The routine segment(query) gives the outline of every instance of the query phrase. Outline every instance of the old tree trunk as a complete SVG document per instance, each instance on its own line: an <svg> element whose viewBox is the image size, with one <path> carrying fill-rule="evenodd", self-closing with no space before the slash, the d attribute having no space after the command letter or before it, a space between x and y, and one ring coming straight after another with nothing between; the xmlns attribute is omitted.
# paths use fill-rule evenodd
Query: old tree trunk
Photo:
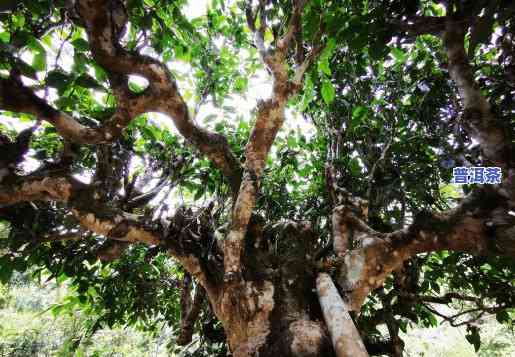
<svg viewBox="0 0 515 357"><path fill-rule="evenodd" d="M366 10L312 1L298 0L283 2L251 1L210 11L205 30L190 33L191 41L201 43L215 31L244 29L237 33L264 67L271 81L271 93L252 110L252 126L243 150L235 155L235 144L219 130L212 132L198 126L198 108L190 111L167 64L151 32L166 33L168 27L181 25L181 30L190 29L178 9L115 0L74 0L36 21L26 13L25 5L5 5L1 10L25 18L34 39L28 46L24 42L11 21L1 29L12 29L8 45L2 44L2 71L0 75L0 109L15 116L23 112L37 119L37 124L13 137L0 135L0 217L10 223L12 237L27 228L27 219L39 219L50 211L48 233L32 224L27 242L30 247L49 246L47 264L56 247L68 247L64 242L90 242L96 258L113 262L139 243L148 247L148 259L165 252L181 266L181 331L176 343L186 346L198 330L197 320L208 313L221 322L232 356L366 356L370 354L403 355L403 344L399 337L399 315L418 320L413 306L425 303L448 303L455 299L466 301L482 313L494 313L514 306L511 296L493 307L477 297L451 292L443 296L420 295L408 285L407 271L416 265L418 254L443 251L467 253L472 256L515 256L515 168L510 124L501 121L477 82L465 48L465 35L472 26L471 42L477 42L476 23L470 14L484 9L483 22L500 10L498 2L472 9L458 1L440 2L440 16L422 16L379 6L365 16ZM322 150L326 167L315 174L324 183L319 200L324 202L316 222L303 218L301 212L293 219L272 220L260 202L267 165L275 140L285 121L285 108L300 94L308 98L316 76L320 76L322 104L336 100L328 61L335 52L348 59L364 50L355 43L367 39L387 49L387 30L401 39L433 34L446 58L443 64L453 85L449 99L459 109L464 135L479 144L478 164L502 168L502 182L495 185L477 185L449 210L406 209L406 193L396 198L403 210L399 225L385 227L378 224L380 179L385 180L389 151L400 145L393 128L382 146L371 141L372 133L353 143L350 123L324 128L328 145ZM223 175L226 205L222 215L212 204L195 210L182 207L174 211L145 209L151 201L187 180L181 170L193 162L180 155L163 158L167 165L153 166L141 155L149 171L164 172L161 178L140 179L147 183L158 181L154 188L143 193L130 162L137 139L128 140L124 133L134 131L134 119L152 111L166 115L198 156L208 160L214 171ZM94 101L71 108L70 99L74 91L57 90L69 101L51 101L25 80L28 75L35 82L39 78L20 57L25 47L42 51L35 43L61 24L76 48L76 57L105 73L104 84L93 86L96 91L108 86L111 105L94 124L76 115ZM22 176L17 168L29 151L31 137L35 143L39 125L63 142L60 153L35 170ZM204 58L198 61L209 84L201 92L199 105L211 95L215 103L216 72ZM358 190L346 174L356 152L361 156L366 176L353 178L368 187ZM328 113L326 117L348 117L354 126L373 110L361 106L341 114ZM91 184L78 179L75 166L85 152L89 152ZM57 57L53 77L44 79L48 86L58 77L67 83L86 83L60 70ZM370 325L387 324L389 340L371 339ZM372 28L384 26L377 34L353 37L363 23L370 21ZM145 78L149 85L136 93L129 85L130 74ZM365 73L341 91L343 95L369 79ZM373 291L376 298L366 314L360 315L364 302ZM349 72L335 55L333 63L346 69L334 79L344 81ZM377 155L347 148L362 144L371 152L382 147ZM144 149L165 155L167 148L148 145ZM216 12L231 11L231 16L215 21ZM391 21L379 16L378 11L393 11ZM3 262L14 260L19 252L7 252ZM396 51L396 61L405 61L401 50ZM397 192L401 183L383 189ZM374 305L383 306L375 314L369 313ZM347 149L347 162L337 159ZM213 223L223 215L226 224ZM305 78L309 70L314 71L307 84ZM395 273L389 288L383 285ZM350 19L339 23L339 15ZM212 41L203 50L211 51ZM70 29L81 29L75 36ZM347 26L343 36L338 30ZM293 150L283 157L296 155Z"/></svg>

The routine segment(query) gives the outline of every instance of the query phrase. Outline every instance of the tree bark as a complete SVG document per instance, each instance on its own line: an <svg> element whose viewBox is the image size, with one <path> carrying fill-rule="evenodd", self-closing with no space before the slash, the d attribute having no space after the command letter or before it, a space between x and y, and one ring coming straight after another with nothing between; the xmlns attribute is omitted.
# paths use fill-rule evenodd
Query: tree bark
<svg viewBox="0 0 515 357"><path fill-rule="evenodd" d="M291 222L283 225L284 241L275 236L275 252L267 251L265 239L253 221L254 209L267 156L284 121L284 112L289 99L301 88L303 75L322 47L311 44L311 52L305 58L303 42L298 44L297 68L290 68L289 51L301 33L303 0L293 2L292 15L284 35L269 48L265 47L264 34L266 29L265 2L259 0L256 11L248 10L248 22L263 62L272 75L273 89L270 98L259 103L256 109L256 121L245 150L245 161L243 168L223 135L208 131L196 125L167 66L153 58L126 50L119 43L128 20L122 1L80 0L76 5L87 34L93 58L106 70L117 104L116 112L99 129L82 125L69 114L59 111L37 96L14 75L0 79L0 109L29 113L52 124L64 139L81 144L105 144L117 139L133 118L153 110L168 115L184 138L190 142L224 174L235 198L229 229L217 262L211 262L204 255L202 237L183 232L179 219L171 218L171 234L158 224L124 211L125 207L112 207L99 200L94 185L85 185L69 176L21 177L0 186L0 207L33 201L53 201L67 206L81 227L109 239L113 243L101 252L103 259L116 259L130 243L141 243L165 249L199 284L195 300L184 294L181 343L189 343L205 294L215 314L223 324L233 356L296 356L368 356L367 352L348 311L358 311L369 292L382 285L387 276L416 254L441 250L452 250L481 255L494 254L515 255L515 220L511 214L515 195L513 147L476 83L464 49L465 27L451 18L413 18L402 27L404 31L442 33L449 60L448 68L462 99L469 134L480 142L485 163L503 167L503 184L496 188L477 188L454 209L446 212L420 214L411 226L391 233L376 232L366 224L368 206L331 182L334 208L332 217L334 261L316 263L313 252L319 239L307 225ZM128 74L137 74L146 78L150 84L142 93L134 94L128 88ZM343 301L326 271L335 268L338 284L348 300ZM377 161L368 177L372 180ZM256 16L261 16L258 29L256 23ZM383 161L388 145L379 159ZM107 181L108 173L99 179ZM196 224L196 217L187 223Z"/></svg>
<svg viewBox="0 0 515 357"><path fill-rule="evenodd" d="M368 357L368 353L365 348L358 331L349 313L349 310L339 294L329 275L322 273L317 277L317 290L325 321L330 333L334 350L337 357Z"/></svg>
<svg viewBox="0 0 515 357"><path fill-rule="evenodd" d="M278 279L274 282L270 280L256 281L246 281L240 288L238 296L232 289L221 297L218 313L218 317L222 322L227 335L227 341L234 357L261 356L309 357L322 356L334 356L326 330L322 321L310 318L309 309L306 305L306 296L302 294L291 294L292 287L286 292L285 287L289 282L282 282Z"/></svg>

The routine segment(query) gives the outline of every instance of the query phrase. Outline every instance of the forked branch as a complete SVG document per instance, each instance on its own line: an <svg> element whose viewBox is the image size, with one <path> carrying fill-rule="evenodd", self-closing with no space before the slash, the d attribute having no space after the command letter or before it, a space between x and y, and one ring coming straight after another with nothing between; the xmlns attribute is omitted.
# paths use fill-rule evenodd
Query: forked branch
<svg viewBox="0 0 515 357"><path fill-rule="evenodd" d="M55 109L22 84L20 79L13 76L0 79L0 109L31 114L54 125L61 136L73 142L84 144L94 144L110 142L117 138L132 119L146 112L160 112L170 116L179 132L203 154L207 156L222 172L227 179L233 192L237 192L241 178L241 170L239 162L231 150L225 136L218 133L213 133L199 127L191 120L187 106L180 94L175 80L165 64L154 58L125 50L119 42L128 20L122 1L81 0L76 3L81 25L84 25L88 34L91 52L95 60L106 70L110 84L117 101L117 108L111 118L100 128L91 128L81 124L71 116ZM149 85L142 93L135 94L128 89L128 77L134 74L148 79Z"/></svg>
<svg viewBox="0 0 515 357"><path fill-rule="evenodd" d="M391 272L398 269L404 261L420 253L447 250L465 252L475 255L498 255L515 256L515 218L508 213L506 200L492 188L484 188L473 191L458 207L442 213L420 213L409 227L390 233L378 233L369 228L361 219L350 211L343 217L346 225L362 235L361 247L347 252L336 261L339 268L339 284L348 292L350 309L357 312L370 291L380 286Z"/></svg>
<svg viewBox="0 0 515 357"><path fill-rule="evenodd" d="M58 177L50 177L24 178L14 185L0 186L0 207L12 205L22 202L43 201L62 202L67 206L83 228L121 244L113 244L113 250L104 251L106 257L111 257L115 254L121 253L121 249L132 243L141 243L152 246L161 246L172 256L207 289L211 287L201 263L202 251L198 251L198 242L188 243L192 238L179 231L176 237L167 235L162 227L152 224L142 217L128 213L99 201L95 199L95 188L82 183L69 176L62 176ZM177 220L173 218L172 225Z"/></svg>
<svg viewBox="0 0 515 357"><path fill-rule="evenodd" d="M288 70L287 55L296 33L300 28L301 14L306 1L294 1L293 14L283 37L278 40L275 48L266 48L263 38L266 27L266 20L264 13L266 1L260 1L256 9L252 9L250 1L246 9L248 26L254 34L256 46L260 53L262 61L270 70L273 80L272 94L270 98L258 104L256 122L251 132L245 151L246 160L244 167L242 181L232 213L231 227L224 245L224 268L227 280L233 280L241 274L241 256L243 252L243 243L247 228L254 206L266 160L274 140L284 121L284 112L288 99L299 90L304 72L316 54L309 56L301 66L295 78L299 82L292 82L289 77ZM257 29L255 25L257 16L260 16L260 25Z"/></svg>

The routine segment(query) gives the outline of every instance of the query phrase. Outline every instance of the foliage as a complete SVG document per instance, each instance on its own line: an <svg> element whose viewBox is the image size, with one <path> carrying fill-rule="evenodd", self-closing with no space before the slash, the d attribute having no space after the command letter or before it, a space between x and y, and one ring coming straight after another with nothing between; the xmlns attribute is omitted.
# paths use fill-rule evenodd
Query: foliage
<svg viewBox="0 0 515 357"><path fill-rule="evenodd" d="M308 221L318 235L317 248L331 244L331 203L324 173L328 161L336 168L338 185L369 201L369 225L378 231L390 232L403 228L428 211L442 211L454 207L475 185L449 186L454 165L481 165L480 150L465 129L462 104L445 68L446 55L440 40L433 35L409 36L394 25L395 20L421 13L428 16L443 16L445 7L434 1L308 1L302 20L302 38L316 41L319 29L323 29L324 49L306 74L301 92L290 100L287 123L280 132L268 159L253 213L265 222L263 230L268 234L283 220ZM50 309L55 315L80 313L80 326L87 339L104 327L131 326L158 335L163 325L172 330L171 346L181 325L180 288L186 272L166 253L169 247L125 246L114 259L102 259L119 246L103 236L78 227L76 219L63 202L27 202L0 209L0 284L10 281L14 273L30 271L37 278L70 285L70 293ZM199 245L203 257L216 257L216 239L226 235L231 215L231 189L214 163L201 155L163 116L146 112L131 121L117 140L97 145L74 145L64 140L53 125L41 122L35 130L23 165L16 165L16 175L36 177L64 173L95 185L98 200L110 208L120 208L154 230L173 231L172 217L182 216L209 226L208 233L199 228L191 234L211 236L208 246ZM125 7L130 24L120 38L128 53L142 51L162 61L173 71L193 119L212 131L224 134L238 162L246 162L244 150L258 112L240 109L270 88L256 86L258 78L268 78L245 19L245 7L242 1L210 1L203 16L187 16L194 2L160 0L128 1ZM89 128L97 128L107 123L117 107L113 76L94 57L83 25L68 1L39 0L8 3L0 6L0 76L7 79L13 70L19 75L50 104ZM467 326L466 339L481 353L480 329L473 323L483 317L483 309L496 316L499 323L513 325L515 301L513 259L493 256L478 257L458 252L423 253L412 259L369 296L356 323L371 340L381 340L386 334L378 329L376 317L384 310L393 309L397 328L406 332L409 326L435 327L441 320ZM511 138L515 138L514 49L510 42L515 34L512 8L501 1L483 2L461 1L474 17L483 14L468 35L468 50L477 80ZM199 343L192 355L210 355L226 353L222 329L206 302L195 326ZM450 292L475 298L455 307L459 311L475 310L452 319L440 313L430 302L408 298L412 296L441 297ZM291 2L280 0L262 14L273 24L263 39L270 44L283 30L292 9ZM2 109L1 135L13 139L38 118ZM136 99L149 85L136 76L130 76L128 87ZM40 340L39 331L27 331L16 344ZM9 304L9 295L0 287L0 306ZM50 239L72 234L82 239ZM73 161L64 168L65 155L72 155ZM450 298L445 304L458 304Z"/></svg>
<svg viewBox="0 0 515 357"><path fill-rule="evenodd" d="M165 329L161 331L155 339L146 334L131 328L118 327L114 329L101 329L92 336L84 336L84 327L88 321L88 316L75 312L69 315L61 315L54 317L49 310L53 303L60 303L68 294L68 290L65 285L58 286L53 283L37 284L30 279L22 284L14 280L9 283L8 290L12 297L11 302L0 310L1 321L0 326L0 355L5 356L49 355L58 356L105 356L112 355L135 356L167 356L166 341L167 334L171 331Z"/></svg>
<svg viewBox="0 0 515 357"><path fill-rule="evenodd" d="M164 356L171 352L166 345L170 344L169 348L177 349L167 338L171 330L163 329L154 337L129 327L116 327L112 329L102 329L89 338L83 338L78 346L73 344L83 330L84 322L88 318L81 314L61 315L54 317L48 309L52 304L61 302L70 293L65 285L57 286L51 282L40 286L29 279L20 284L19 278L27 278L17 275L5 288L11 297L9 305L0 308L1 321L0 326L0 354L11 356L26 356L29 349L33 355L46 353L61 356L73 355L72 347L76 348L76 356L103 356L115 354L126 356ZM445 324L435 328L414 328L404 337L408 356L420 356L433 357L442 356L457 357L474 355L473 346L468 346L464 337L464 328L457 330ZM485 335L483 343L477 354L479 356L507 356L513 353L512 332L493 321L486 320L483 330ZM436 340L437 350L431 340ZM27 298L34 302L27 305ZM183 350L181 356L187 355Z"/></svg>

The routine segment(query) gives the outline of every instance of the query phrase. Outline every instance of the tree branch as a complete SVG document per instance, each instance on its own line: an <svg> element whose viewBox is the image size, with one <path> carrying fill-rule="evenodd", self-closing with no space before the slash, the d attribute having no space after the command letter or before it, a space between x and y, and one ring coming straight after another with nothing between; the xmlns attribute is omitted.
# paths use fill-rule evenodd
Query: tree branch
<svg viewBox="0 0 515 357"><path fill-rule="evenodd" d="M360 335L348 311L348 308L339 295L329 275L322 273L318 276L316 283L318 295L324 318L330 334L335 353L337 357L367 357L368 355Z"/></svg>
<svg viewBox="0 0 515 357"><path fill-rule="evenodd" d="M108 207L94 199L94 189L70 177L45 177L25 180L10 187L0 187L0 206L6 206L21 202L34 201L58 201L68 203L72 208L72 212L83 227L96 233L117 240L131 242L141 242L152 245L159 244L161 239L157 233L143 227L134 216Z"/></svg>
<svg viewBox="0 0 515 357"><path fill-rule="evenodd" d="M253 12L250 3L247 8L247 21L250 29L254 32L256 45L259 50L262 60L271 72L273 79L272 97L257 104L257 118L245 149L245 161L242 181L232 213L231 227L227 238L224 244L224 268L227 280L233 280L241 274L241 257L243 249L243 242L247 227L251 216L264 167L266 158L278 132L284 121L284 111L288 100L300 87L300 83L292 83L289 79L288 68L286 61L287 52L296 32L300 28L299 23L305 1L295 1L292 16L284 37L278 41L277 49L265 49L263 41L263 34L266 29L265 18L262 16L260 29L255 27L256 16L263 14L265 2L260 1L257 9Z"/></svg>
<svg viewBox="0 0 515 357"><path fill-rule="evenodd" d="M123 33L127 22L127 15L122 3L118 1L107 2L100 0L80 0L78 4L78 10L83 20L90 39L91 50L94 58L108 72L111 84L119 102L131 104L131 99L127 97L129 93L127 83L128 75L135 74L142 76L149 81L149 86L140 95L144 100L144 112L157 111L168 115L173 121L179 132L205 155L214 162L228 180L233 192L238 192L241 174L240 164L232 152L225 136L218 133L213 133L196 126L191 119L186 104L178 91L177 85L166 65L153 58L124 50L118 42Z"/></svg>
<svg viewBox="0 0 515 357"><path fill-rule="evenodd" d="M22 202L35 201L54 201L66 203L82 227L121 244L118 248L123 248L124 243L143 243L151 246L156 245L164 246L169 254L176 259L189 272L195 277L210 294L216 294L216 289L209 279L204 267L205 263L201 261L202 251L198 249L199 243L182 230L172 230L171 234L176 234L177 236L167 235L162 228L142 221L139 217L109 206L95 199L95 191L93 187L82 183L70 177L45 177L43 178L26 178L15 184L8 187L0 186L0 207L11 205ZM180 225L179 218L175 217L170 225ZM211 271L209 276L213 276L215 272Z"/></svg>
<svg viewBox="0 0 515 357"><path fill-rule="evenodd" d="M0 78L0 109L31 114L41 120L45 120L55 126L59 134L64 138L77 143L89 143L93 144L105 141L105 136L103 130L87 127L81 124L69 115L61 112L52 107L45 101L34 94L30 89L23 85L20 79L14 76L7 78Z"/></svg>
<svg viewBox="0 0 515 357"><path fill-rule="evenodd" d="M465 128L470 135L479 142L483 152L484 158L489 162L497 166L504 168L512 168L513 152L513 148L498 120L494 115L490 104L481 92L480 88L474 79L473 71L468 61L464 46L465 35L466 29L462 22L447 18L445 24L445 32L443 36L443 40L448 56L448 67L449 73L457 87L463 104L464 110L463 118L465 123Z"/></svg>
<svg viewBox="0 0 515 357"><path fill-rule="evenodd" d="M181 330L179 335L177 338L177 345L184 346L191 342L194 330L195 323L198 319L205 296L204 290L201 286L197 285L193 299L191 299L191 282L187 283L185 277L181 299Z"/></svg>
<svg viewBox="0 0 515 357"><path fill-rule="evenodd" d="M481 299L477 297L469 296L458 293L447 293L442 296L428 296L424 295L422 296L410 293L402 293L401 291L401 295L406 298L412 300L421 301L431 303L441 304L448 305L453 299L472 302L476 303L481 301Z"/></svg>
<svg viewBox="0 0 515 357"><path fill-rule="evenodd" d="M71 196L73 188L72 180L70 182L67 178L61 177L54 178L48 177L23 181L10 187L0 186L0 207L11 205L21 202L32 201L59 201L64 202L68 201Z"/></svg>
<svg viewBox="0 0 515 357"><path fill-rule="evenodd" d="M475 255L500 255L515 256L515 218L509 214L506 199L498 194L493 188L484 187L473 191L457 208L441 213L420 213L409 227L388 234L378 233L366 228L366 224L357 217L348 214L347 224L363 234L362 248L348 251L344 256L337 259L336 265L340 266L338 282L349 294L351 310L357 311L370 291L380 286L391 272L399 268L404 261L419 253L446 250L465 252Z"/></svg>
<svg viewBox="0 0 515 357"><path fill-rule="evenodd" d="M345 189L337 185L337 181L336 172L332 164L327 163L325 172L327 185L333 206L332 219L333 249L337 257L341 257L345 255L349 249L353 248L352 246L353 240L361 240L362 236L361 231L371 234L376 234L370 228L361 222L353 220L356 215L365 219L368 215L368 203L364 200L354 197ZM353 221L358 224L360 229L356 232L347 220Z"/></svg>

